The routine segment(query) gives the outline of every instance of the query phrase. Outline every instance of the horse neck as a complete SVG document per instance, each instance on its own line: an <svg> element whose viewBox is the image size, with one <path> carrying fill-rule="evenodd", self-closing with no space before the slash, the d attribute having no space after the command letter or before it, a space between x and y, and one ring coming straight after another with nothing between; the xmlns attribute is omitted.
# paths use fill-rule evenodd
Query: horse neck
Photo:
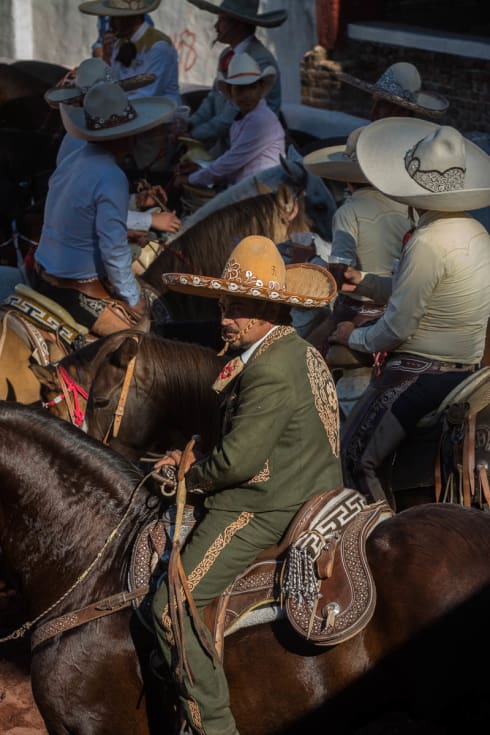
<svg viewBox="0 0 490 735"><path fill-rule="evenodd" d="M2 487L0 498L0 544L8 569L12 572L29 615L37 615L58 600L89 567L124 513L131 491L128 487L124 501L108 488L99 488L96 478L86 477L85 484L76 482L75 476L83 475L83 468L71 468L64 477L60 468L50 471L56 460L48 454L41 456L38 450L29 457L21 438L11 432L13 441L3 443L0 452L0 483ZM127 537L122 530L78 589L71 595L67 604L72 607L86 597L103 596L119 591L122 583ZM22 464L8 461L8 456L22 450ZM28 446L36 448L31 440Z"/></svg>

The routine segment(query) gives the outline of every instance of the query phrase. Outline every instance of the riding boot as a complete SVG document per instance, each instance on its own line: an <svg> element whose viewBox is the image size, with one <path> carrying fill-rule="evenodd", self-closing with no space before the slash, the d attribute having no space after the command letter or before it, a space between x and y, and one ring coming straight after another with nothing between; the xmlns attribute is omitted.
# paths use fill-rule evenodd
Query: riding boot
<svg viewBox="0 0 490 735"><path fill-rule="evenodd" d="M406 436L405 431L395 416L388 409L375 429L359 460L356 472L357 485L360 490L371 496L374 501L389 499L391 505L395 505L390 491L384 489L380 477L380 469L385 459L389 457Z"/></svg>

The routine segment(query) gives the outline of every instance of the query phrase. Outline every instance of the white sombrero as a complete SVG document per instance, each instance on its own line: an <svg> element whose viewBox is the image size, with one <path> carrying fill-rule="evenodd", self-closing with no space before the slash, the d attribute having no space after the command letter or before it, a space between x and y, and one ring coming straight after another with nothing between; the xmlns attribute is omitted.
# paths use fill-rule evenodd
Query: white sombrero
<svg viewBox="0 0 490 735"><path fill-rule="evenodd" d="M234 54L230 62L226 76L220 73L217 80L217 84L220 91L227 99L231 98L231 86L247 86L263 80L263 85L262 96L267 97L274 85L277 74L276 70L271 64L262 71L255 60L248 53Z"/></svg>
<svg viewBox="0 0 490 735"><path fill-rule="evenodd" d="M94 15L127 16L138 15L148 13L156 9L160 4L161 0L89 0L88 2L84 2L79 5L79 9L82 13Z"/></svg>
<svg viewBox="0 0 490 735"><path fill-rule="evenodd" d="M101 82L114 82L120 85L123 90L128 91L138 89L151 83L155 78L155 74L143 74L130 77L124 80L116 81L113 76L110 66L101 59L92 57L81 62L76 72L75 82L73 86L56 87L49 89L44 96L47 103L54 108L58 108L60 103L81 105L83 98L91 87Z"/></svg>
<svg viewBox="0 0 490 735"><path fill-rule="evenodd" d="M378 120L365 127L360 134L357 144L357 155L362 171L377 189L391 198L416 208L439 211L466 211L490 205L490 157L480 148L465 138L454 128L414 118L401 117Z"/></svg>
<svg viewBox="0 0 490 735"><path fill-rule="evenodd" d="M254 235L245 238L234 248L225 266L221 277L204 276L185 273L167 273L162 276L163 283L171 290L191 295L212 298L229 296L281 303L291 306L306 308L319 308L328 304L334 297L337 291L335 281L331 274L323 267L310 264L302 264L286 266L276 246L269 238Z"/></svg>
<svg viewBox="0 0 490 735"><path fill-rule="evenodd" d="M312 152L304 157L303 164L307 171L321 177L338 181L357 183L367 183L368 181L361 170L357 159L356 148L356 144L363 127L360 127L351 132L348 137L345 145L329 146Z"/></svg>
<svg viewBox="0 0 490 735"><path fill-rule="evenodd" d="M275 27L279 26L287 20L287 12L285 9L258 14L259 0L223 0L219 3L208 0L187 0L193 5L203 10L216 14L225 14L245 23L258 26L267 27Z"/></svg>
<svg viewBox="0 0 490 735"><path fill-rule="evenodd" d="M161 97L148 97L139 99L129 100L126 94L117 83L99 83L90 89L84 97L83 107L75 107L71 105L60 104L60 110L63 123L68 133L77 138L88 141L109 141L144 132L162 123L171 117L174 113L176 105L174 101Z"/></svg>
<svg viewBox="0 0 490 735"><path fill-rule="evenodd" d="M449 106L447 99L435 93L425 91L421 89L422 85L420 74L413 64L406 62L399 62L390 66L380 77L375 84L365 82L349 74L342 72L336 73L340 80L365 91L377 98L382 98L392 103L408 109L417 114L438 117L445 113Z"/></svg>

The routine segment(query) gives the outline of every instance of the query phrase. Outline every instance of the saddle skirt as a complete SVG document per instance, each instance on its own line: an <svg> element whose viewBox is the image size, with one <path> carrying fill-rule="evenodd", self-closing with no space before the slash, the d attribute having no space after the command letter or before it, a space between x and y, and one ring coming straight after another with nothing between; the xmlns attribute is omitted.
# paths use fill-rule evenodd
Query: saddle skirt
<svg viewBox="0 0 490 735"><path fill-rule="evenodd" d="M262 552L252 565L236 578L220 596L204 612L205 621L212 633L217 651L222 657L224 638L243 627L274 621L286 614L296 632L317 644L332 645L355 635L366 625L374 611L376 596L374 584L365 553L365 540L379 522L393 514L385 501L367 507L365 498L354 490L339 488L314 497L299 510L280 544ZM161 580L171 549L175 509L163 518L155 521L141 531L134 547L128 578L130 592L150 582L148 595L133 604L142 622L152 631L151 602L153 593ZM185 538L197 520L196 508L187 506L181 538Z"/></svg>

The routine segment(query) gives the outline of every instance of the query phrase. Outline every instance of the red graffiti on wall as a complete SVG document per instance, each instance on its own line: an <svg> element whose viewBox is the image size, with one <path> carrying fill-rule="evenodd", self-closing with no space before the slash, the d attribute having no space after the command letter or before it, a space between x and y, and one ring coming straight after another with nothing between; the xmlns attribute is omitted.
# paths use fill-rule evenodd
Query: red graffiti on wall
<svg viewBox="0 0 490 735"><path fill-rule="evenodd" d="M187 28L178 33L174 34L173 42L179 56L179 65L184 72L189 72L194 66L199 57L196 48L196 34L188 29Z"/></svg>

